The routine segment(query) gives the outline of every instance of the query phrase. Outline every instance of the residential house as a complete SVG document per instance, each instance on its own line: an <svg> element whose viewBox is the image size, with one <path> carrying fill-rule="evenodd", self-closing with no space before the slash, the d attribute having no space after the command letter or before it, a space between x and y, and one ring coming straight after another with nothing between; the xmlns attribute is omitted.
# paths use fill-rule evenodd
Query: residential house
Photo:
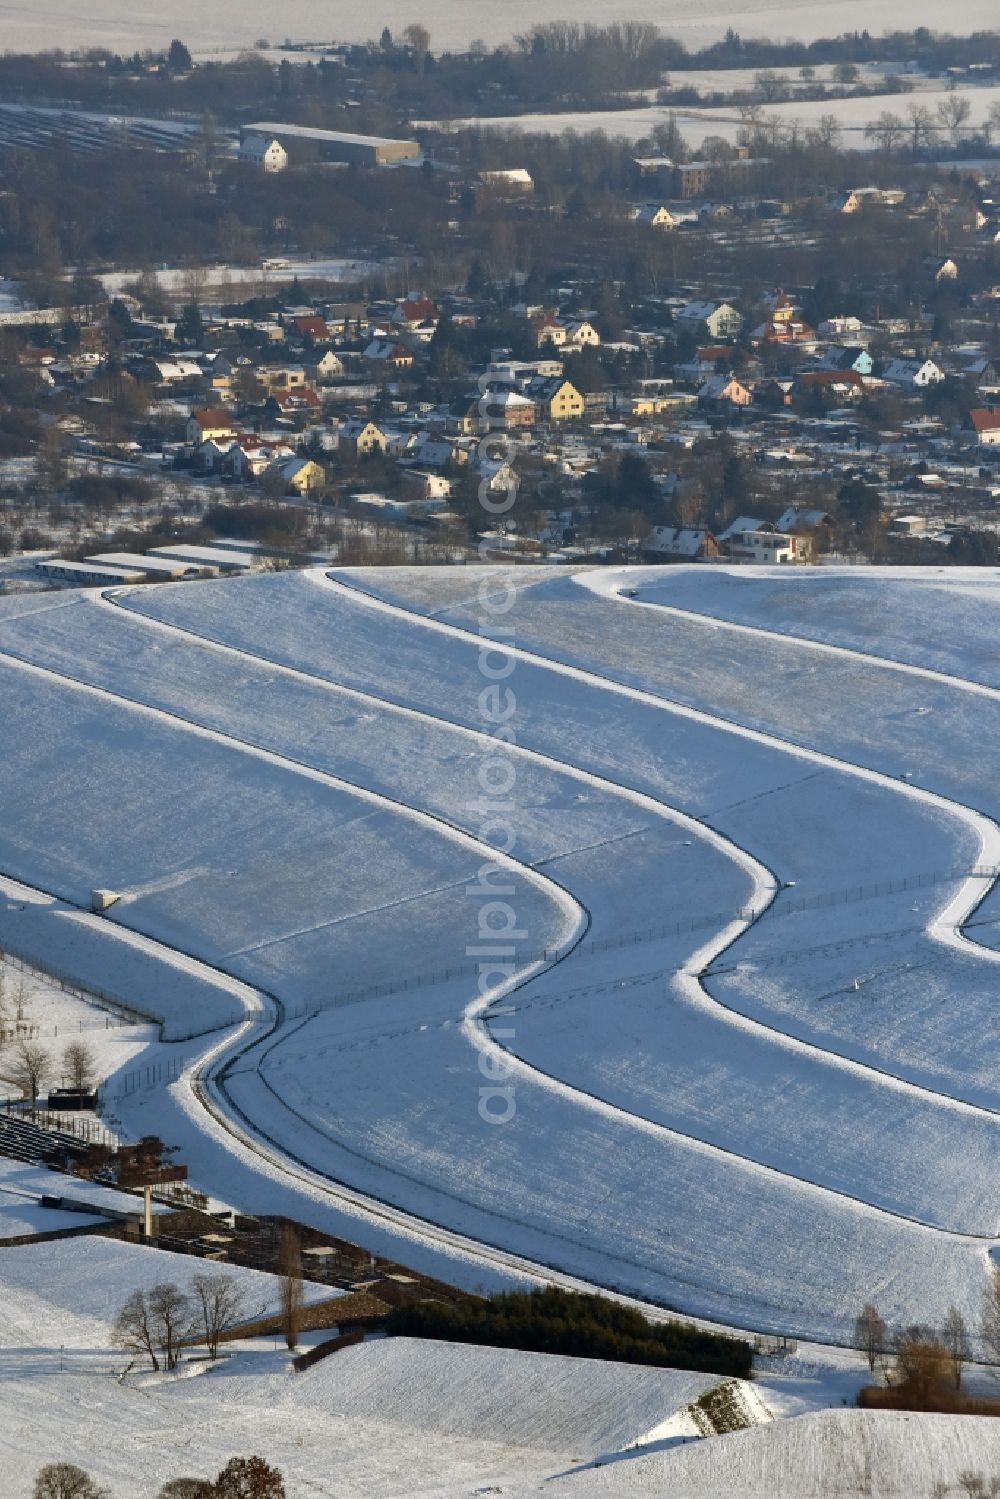
<svg viewBox="0 0 1000 1499"><path fill-rule="evenodd" d="M851 400L860 398L864 393L865 387L863 378L856 370L843 370L817 369L800 372L794 380L793 390L795 395L805 395L812 391L821 390L840 400Z"/></svg>
<svg viewBox="0 0 1000 1499"><path fill-rule="evenodd" d="M719 557L720 547L714 535L705 527L693 528L679 528L662 526L653 528L641 544L640 550L643 556L651 561L699 561Z"/></svg>
<svg viewBox="0 0 1000 1499"><path fill-rule="evenodd" d="M390 320L393 324L413 327L427 323L436 324L440 317L440 312L434 301L420 293L412 293L397 303Z"/></svg>
<svg viewBox="0 0 1000 1499"><path fill-rule="evenodd" d="M859 346L832 345L826 349L817 364L817 369L835 371L854 371L863 376L872 375L873 359L867 350Z"/></svg>
<svg viewBox="0 0 1000 1499"><path fill-rule="evenodd" d="M370 363L397 370L407 369L413 366L415 359L413 352L402 343L394 339L376 336L363 351L363 358Z"/></svg>
<svg viewBox="0 0 1000 1499"><path fill-rule="evenodd" d="M223 470L239 481L245 481L258 478L277 460L294 458L294 451L290 445L280 440L261 438L254 434L242 434L230 445L223 462Z"/></svg>
<svg viewBox="0 0 1000 1499"><path fill-rule="evenodd" d="M807 342L816 339L816 330L804 321L795 303L781 290L765 300L770 313L762 324L755 328L751 336L752 343L758 347L763 343L784 343Z"/></svg>
<svg viewBox="0 0 1000 1499"><path fill-rule="evenodd" d="M749 388L731 374L723 374L710 376L698 390L698 404L705 406L725 406L746 407L750 405L752 397Z"/></svg>
<svg viewBox="0 0 1000 1499"><path fill-rule="evenodd" d="M405 493L408 499L426 502L428 509L444 509L452 491L452 481L443 475L416 468L404 468L402 472Z"/></svg>
<svg viewBox="0 0 1000 1499"><path fill-rule="evenodd" d="M538 379L529 384L526 392L536 404L543 418L551 422L563 422L583 419L586 408L586 400L571 382L561 377Z"/></svg>
<svg viewBox="0 0 1000 1499"><path fill-rule="evenodd" d="M638 206L632 212L631 216L634 221L647 227L663 229L671 229L675 227L676 221L675 217L665 205L653 203Z"/></svg>
<svg viewBox="0 0 1000 1499"><path fill-rule="evenodd" d="M267 173L283 172L288 166L289 160L288 153L279 141L272 137L251 134L244 137L239 147L238 156L239 160Z"/></svg>
<svg viewBox="0 0 1000 1499"><path fill-rule="evenodd" d="M887 382L908 388L924 388L945 379L943 371L930 359L921 360L914 358L894 358L888 362L882 377Z"/></svg>
<svg viewBox="0 0 1000 1499"><path fill-rule="evenodd" d="M321 384L343 376L345 372L345 368L342 358L331 349L327 349L310 366L309 371L314 381Z"/></svg>
<svg viewBox="0 0 1000 1499"><path fill-rule="evenodd" d="M580 349L585 346L597 347L600 343L600 336L591 323L585 320L570 320L559 318L549 312L535 320L536 335L539 348L549 343L558 348L571 349Z"/></svg>
<svg viewBox="0 0 1000 1499"><path fill-rule="evenodd" d="M264 404L263 411L264 416L273 419L282 417L289 418L318 415L321 409L321 402L317 392L310 387L305 386L292 389L277 389L271 392Z"/></svg>
<svg viewBox="0 0 1000 1499"><path fill-rule="evenodd" d="M456 451L456 444L448 437L437 431L425 431L416 434L406 450L407 463L430 469L442 469L453 461L462 462L464 455L460 458Z"/></svg>
<svg viewBox="0 0 1000 1499"><path fill-rule="evenodd" d="M325 318L317 314L293 317L290 327L303 341L310 340L315 344L324 343L330 336L330 331Z"/></svg>
<svg viewBox="0 0 1000 1499"><path fill-rule="evenodd" d="M500 192L511 192L519 196L533 192L534 184L530 173L525 168L502 169L484 170L479 173L479 180L482 185Z"/></svg>
<svg viewBox="0 0 1000 1499"><path fill-rule="evenodd" d="M326 473L321 465L312 460L293 456L276 460L265 471L265 475L273 475L282 481L287 492L305 496L323 488L326 483Z"/></svg>
<svg viewBox="0 0 1000 1499"><path fill-rule="evenodd" d="M211 438L231 438L237 435L232 413L220 407L205 407L192 412L186 424L186 438L191 445L200 448L202 443Z"/></svg>
<svg viewBox="0 0 1000 1499"><path fill-rule="evenodd" d="M375 422L362 418L352 418L342 424L339 430L339 446L349 457L356 458L367 456L376 451L385 454L388 442L387 436Z"/></svg>
<svg viewBox="0 0 1000 1499"><path fill-rule="evenodd" d="M977 444L981 446L992 446L1000 444L1000 409L978 408L971 410L969 419Z"/></svg>
<svg viewBox="0 0 1000 1499"><path fill-rule="evenodd" d="M307 374L303 365L282 364L261 366L254 372L259 383L268 391L301 389L307 387Z"/></svg>
<svg viewBox="0 0 1000 1499"><path fill-rule="evenodd" d="M483 414L492 430L506 430L533 426L537 419L538 411L534 401L511 388L505 388L490 391L486 394Z"/></svg>
<svg viewBox="0 0 1000 1499"><path fill-rule="evenodd" d="M585 320L572 320L566 323L566 331L565 348L581 349L586 346L593 347L599 346L601 341L598 333L591 323Z"/></svg>
<svg viewBox="0 0 1000 1499"><path fill-rule="evenodd" d="M695 300L687 304L678 311L675 320L678 325L693 328L699 331L706 330L713 340L738 338L743 328L743 317L730 303L702 300Z"/></svg>
<svg viewBox="0 0 1000 1499"><path fill-rule="evenodd" d="M955 260L949 257L935 259L931 258L928 263L929 267L932 271L935 282L939 283L958 280L959 268Z"/></svg>
<svg viewBox="0 0 1000 1499"><path fill-rule="evenodd" d="M205 375L202 367L194 360L184 355L172 359L160 358L152 358L144 363L142 373L149 379L158 384L169 386L202 379Z"/></svg>
<svg viewBox="0 0 1000 1499"><path fill-rule="evenodd" d="M734 533L730 526L726 546L726 554L734 560L758 564L780 564L807 560L813 550L810 539L778 532L771 528L761 528Z"/></svg>
<svg viewBox="0 0 1000 1499"><path fill-rule="evenodd" d="M456 400L449 409L446 421L447 429L459 436L474 436L482 434L487 429L487 423L481 412L479 398L468 396Z"/></svg>
<svg viewBox="0 0 1000 1499"><path fill-rule="evenodd" d="M817 330L821 337L842 337L847 335L860 333L863 329L864 325L860 319L854 315L848 314L840 314L820 322Z"/></svg>

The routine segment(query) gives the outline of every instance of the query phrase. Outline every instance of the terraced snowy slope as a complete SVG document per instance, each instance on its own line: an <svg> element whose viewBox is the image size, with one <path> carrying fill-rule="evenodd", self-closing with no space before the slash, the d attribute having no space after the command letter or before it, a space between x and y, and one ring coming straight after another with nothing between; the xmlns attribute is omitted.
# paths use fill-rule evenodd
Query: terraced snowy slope
<svg viewBox="0 0 1000 1499"><path fill-rule="evenodd" d="M266 1148L269 1185L317 1198L337 1183L389 1205L382 1217L438 1254L458 1252L431 1224L482 1243L490 1274L520 1258L740 1323L839 1336L871 1292L893 1317L933 1316L953 1301L975 1319L987 1252L997 1233L996 956L966 922L992 883L974 867L1000 861L992 785L968 760L974 734L963 684L751 632L727 630L644 602L655 575L523 573L507 625L515 628L516 744L509 881L524 932L516 974L480 999L469 954L476 914L465 888L488 853L476 809L479 768L491 745L483 731L475 573L401 571L327 578L320 572L184 587L6 602L0 612L0 668L11 698L9 787L26 777L40 741L53 768L51 800L12 808L0 868L73 902L101 883L127 893L110 918L213 967L199 969L259 1015L217 1051L207 1101L237 1122L240 1189L261 1191L252 1149ZM195 1148L200 1109L183 1087L144 1097L141 1111ZM482 1074L503 1058L514 1073L517 1116L501 1130L478 1117ZM227 1147L213 1125L201 1169L221 1174ZM99 783L105 734L118 795ZM131 846L137 811L151 837ZM996 716L989 693L975 707Z"/></svg>

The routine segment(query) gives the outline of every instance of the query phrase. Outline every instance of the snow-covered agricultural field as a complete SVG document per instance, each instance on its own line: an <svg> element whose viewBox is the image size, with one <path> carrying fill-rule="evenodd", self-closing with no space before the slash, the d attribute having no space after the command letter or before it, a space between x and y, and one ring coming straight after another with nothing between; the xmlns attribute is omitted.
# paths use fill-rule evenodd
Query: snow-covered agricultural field
<svg viewBox="0 0 1000 1499"><path fill-rule="evenodd" d="M1000 1213L994 872L1000 863L996 766L1000 703L991 645L1000 580L992 575L783 574L671 569L518 571L512 595L471 569L293 573L200 584L0 600L1 874L0 939L165 1022L143 1059L183 1066L180 1081L113 1098L125 1130L156 1130L180 1146L195 1184L227 1203L292 1214L474 1287L542 1277L597 1284L738 1326L840 1341L867 1299L893 1321L940 1320L952 1303L974 1324ZM483 810L483 765L496 755L484 716L482 639L501 629L512 706L506 850L492 877L516 918L515 960L480 979L482 867L494 858ZM511 1089L508 1123L482 1118L482 1089ZM93 887L120 895L104 918L87 913Z"/></svg>
<svg viewBox="0 0 1000 1499"><path fill-rule="evenodd" d="M147 5L125 5L119 0L38 0L30 6L8 2L0 5L3 45L13 51L51 49L54 37L63 48L106 47L121 51L168 47L172 36L182 37L193 50L206 52L251 46L258 41L375 40L385 24L398 33L413 19L412 8L400 0L390 0L371 14L317 0L289 0L278 13L263 0L245 0L231 18L189 0L176 0L168 14ZM800 0L780 6L773 0L720 0L710 5L695 5L692 0L670 0L665 4L633 0L625 17L654 23L696 47L721 37L729 26L748 36L811 38L867 28L874 34L901 26L899 8L889 0L844 0L835 6L828 0ZM478 3L464 8L437 3L423 8L422 19L431 31L434 48L464 48L477 37L492 45L505 44L539 20L564 18L565 11L555 4L540 10L528 0L518 0L501 10ZM965 33L996 24L992 0L964 0L945 16L928 0L915 0L906 13L905 24ZM602 24L607 20L607 7L587 0L574 11L574 19Z"/></svg>
<svg viewBox="0 0 1000 1499"><path fill-rule="evenodd" d="M635 141L649 137L656 128L672 119L696 152L707 137L717 137L735 145L744 122L737 106L677 107L650 103L624 109L526 114L466 119L456 123L489 131L551 134L598 131ZM916 102L934 112L949 99L949 91L927 79L927 86L912 94L884 94L820 100L790 99L765 106L767 118L802 131L816 127L823 118L835 118L847 150L875 150L875 143L864 132L885 111L906 117L907 104ZM993 85L971 85L960 88L971 109L963 140L987 121L991 107L1000 99L1000 87ZM678 73L673 81L680 87L687 81L687 74ZM744 86L734 81L732 88Z"/></svg>

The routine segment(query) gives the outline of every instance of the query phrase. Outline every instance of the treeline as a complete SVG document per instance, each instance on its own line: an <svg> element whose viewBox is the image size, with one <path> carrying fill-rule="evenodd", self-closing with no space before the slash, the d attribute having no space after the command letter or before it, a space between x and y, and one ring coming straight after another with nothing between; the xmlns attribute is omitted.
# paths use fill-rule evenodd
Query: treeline
<svg viewBox="0 0 1000 1499"><path fill-rule="evenodd" d="M210 113L236 120L270 116L334 128L393 129L415 116L505 113L514 108L601 107L632 90L657 86L667 73L709 68L770 68L877 62L913 63L931 71L974 64L1000 69L1000 31L954 36L919 28L874 36L867 29L807 42L746 38L731 28L723 40L693 51L647 22L625 21L598 26L568 20L539 23L505 45L492 48L474 42L466 53L434 53L432 34L416 23L396 37L385 27L378 42L339 48L336 56L275 64L254 49L226 62L207 61L192 67L184 44L176 41L169 51L130 58L99 50L71 60L59 53L0 57L0 98L35 103L62 101L113 111Z"/></svg>
<svg viewBox="0 0 1000 1499"><path fill-rule="evenodd" d="M485 1301L465 1301L450 1305L430 1301L396 1309L389 1317L386 1330L392 1335L419 1337L645 1365L695 1370L741 1378L750 1377L753 1353L748 1343L678 1322L651 1324L637 1311L600 1296L575 1294L551 1286L536 1291L501 1293Z"/></svg>

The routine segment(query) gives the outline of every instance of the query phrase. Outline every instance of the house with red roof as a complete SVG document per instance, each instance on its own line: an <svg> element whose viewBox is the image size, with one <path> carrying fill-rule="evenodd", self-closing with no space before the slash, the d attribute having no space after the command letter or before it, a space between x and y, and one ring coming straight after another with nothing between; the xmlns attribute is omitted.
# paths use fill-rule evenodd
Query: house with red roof
<svg viewBox="0 0 1000 1499"><path fill-rule="evenodd" d="M983 446L1000 444L1000 409L978 408L970 411L970 424L978 444Z"/></svg>

